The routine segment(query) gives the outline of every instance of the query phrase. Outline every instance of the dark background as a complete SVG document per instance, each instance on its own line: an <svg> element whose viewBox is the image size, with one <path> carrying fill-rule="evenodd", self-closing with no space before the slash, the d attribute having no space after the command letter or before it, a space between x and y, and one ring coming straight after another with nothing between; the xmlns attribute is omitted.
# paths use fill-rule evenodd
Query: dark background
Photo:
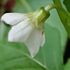
<svg viewBox="0 0 70 70"><path fill-rule="evenodd" d="M64 54L64 63L65 65L70 57L70 39L68 39L66 47Z"/></svg>

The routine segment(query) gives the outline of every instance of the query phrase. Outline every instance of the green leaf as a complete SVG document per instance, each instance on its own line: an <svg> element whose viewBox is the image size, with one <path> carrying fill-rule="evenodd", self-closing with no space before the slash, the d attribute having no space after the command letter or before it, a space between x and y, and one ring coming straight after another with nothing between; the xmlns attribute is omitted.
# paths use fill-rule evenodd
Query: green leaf
<svg viewBox="0 0 70 70"><path fill-rule="evenodd" d="M70 70L70 58L67 63L64 67L64 70Z"/></svg>
<svg viewBox="0 0 70 70"><path fill-rule="evenodd" d="M0 70L47 70L43 65L36 60L32 58L25 53L25 51L22 51L23 48L25 50L27 49L25 47L21 47L17 42L17 44L13 43L8 43L0 42ZM21 48L22 48L22 49L21 49Z"/></svg>
<svg viewBox="0 0 70 70"><path fill-rule="evenodd" d="M70 12L70 0L64 0L64 2L63 2L69 12Z"/></svg>

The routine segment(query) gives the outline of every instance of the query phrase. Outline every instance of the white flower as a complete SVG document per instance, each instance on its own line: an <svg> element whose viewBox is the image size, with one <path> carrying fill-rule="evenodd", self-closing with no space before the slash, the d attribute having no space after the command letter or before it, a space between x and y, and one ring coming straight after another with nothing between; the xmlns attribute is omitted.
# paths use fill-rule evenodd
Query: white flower
<svg viewBox="0 0 70 70"><path fill-rule="evenodd" d="M32 57L34 57L38 52L41 46L43 46L45 42L45 33L44 35L43 30L40 29L35 26L36 23L37 25L37 20L35 19L33 14L29 14L15 13L7 13L3 15L1 19L2 21L12 26L8 34L8 41L13 42L23 42L27 47Z"/></svg>

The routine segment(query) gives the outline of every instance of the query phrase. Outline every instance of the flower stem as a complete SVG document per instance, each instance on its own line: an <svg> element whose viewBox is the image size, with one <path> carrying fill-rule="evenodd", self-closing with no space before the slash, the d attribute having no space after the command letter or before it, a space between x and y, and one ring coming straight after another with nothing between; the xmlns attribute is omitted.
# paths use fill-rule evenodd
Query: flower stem
<svg viewBox="0 0 70 70"><path fill-rule="evenodd" d="M57 11L62 22L66 30L67 30L68 36L70 39L70 15L63 7L60 1L61 0L53 0L53 1L55 5L55 7Z"/></svg>
<svg viewBox="0 0 70 70"><path fill-rule="evenodd" d="M45 9L45 10L49 12L51 10L55 8L55 5L54 4L50 4L46 6Z"/></svg>

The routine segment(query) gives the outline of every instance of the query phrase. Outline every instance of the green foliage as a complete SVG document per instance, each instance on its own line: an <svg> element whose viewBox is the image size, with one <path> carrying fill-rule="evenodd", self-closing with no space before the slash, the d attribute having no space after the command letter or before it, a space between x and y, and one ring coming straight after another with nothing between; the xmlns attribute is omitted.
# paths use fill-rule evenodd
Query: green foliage
<svg viewBox="0 0 70 70"><path fill-rule="evenodd" d="M39 52L35 58L31 58L27 49L25 45L20 43L11 43L7 42L7 38L8 32L10 28L10 27L5 25L2 23L0 23L0 70L62 70L64 69L63 64L63 53L65 48L67 37L67 33L63 25L63 23L67 23L68 22L63 19L65 18L68 19L70 18L66 17L68 15L65 15L65 13L58 15L57 11L59 10L56 11L56 9L54 9L50 11L50 15L51 14L49 18L48 19L47 21L46 19L45 25L45 29L44 29L46 36L46 41L45 45L41 48ZM53 3L53 1L51 0L16 0L16 4L14 8L13 7L13 12L17 12L21 13L21 12L23 13L28 12L32 12L38 9L43 6L45 6L51 3ZM60 15L61 19L63 16L62 23L59 17ZM69 19L68 21L69 23L70 22Z"/></svg>
<svg viewBox="0 0 70 70"><path fill-rule="evenodd" d="M70 12L70 0L64 0L64 2L63 2L65 5L68 11Z"/></svg>
<svg viewBox="0 0 70 70"><path fill-rule="evenodd" d="M58 13L61 20L68 34L69 39L70 37L70 13L67 12L63 7L60 0L53 0L54 3Z"/></svg>
<svg viewBox="0 0 70 70"><path fill-rule="evenodd" d="M7 42L8 43L0 42L0 70L48 70L45 67L43 67L43 65L40 64L35 59L33 59L27 55L25 51L26 51L26 48L25 47L20 47L21 45L20 45L17 43L17 44L14 44L14 43L9 43ZM24 49L22 50L22 49ZM25 50L23 51L23 50Z"/></svg>

